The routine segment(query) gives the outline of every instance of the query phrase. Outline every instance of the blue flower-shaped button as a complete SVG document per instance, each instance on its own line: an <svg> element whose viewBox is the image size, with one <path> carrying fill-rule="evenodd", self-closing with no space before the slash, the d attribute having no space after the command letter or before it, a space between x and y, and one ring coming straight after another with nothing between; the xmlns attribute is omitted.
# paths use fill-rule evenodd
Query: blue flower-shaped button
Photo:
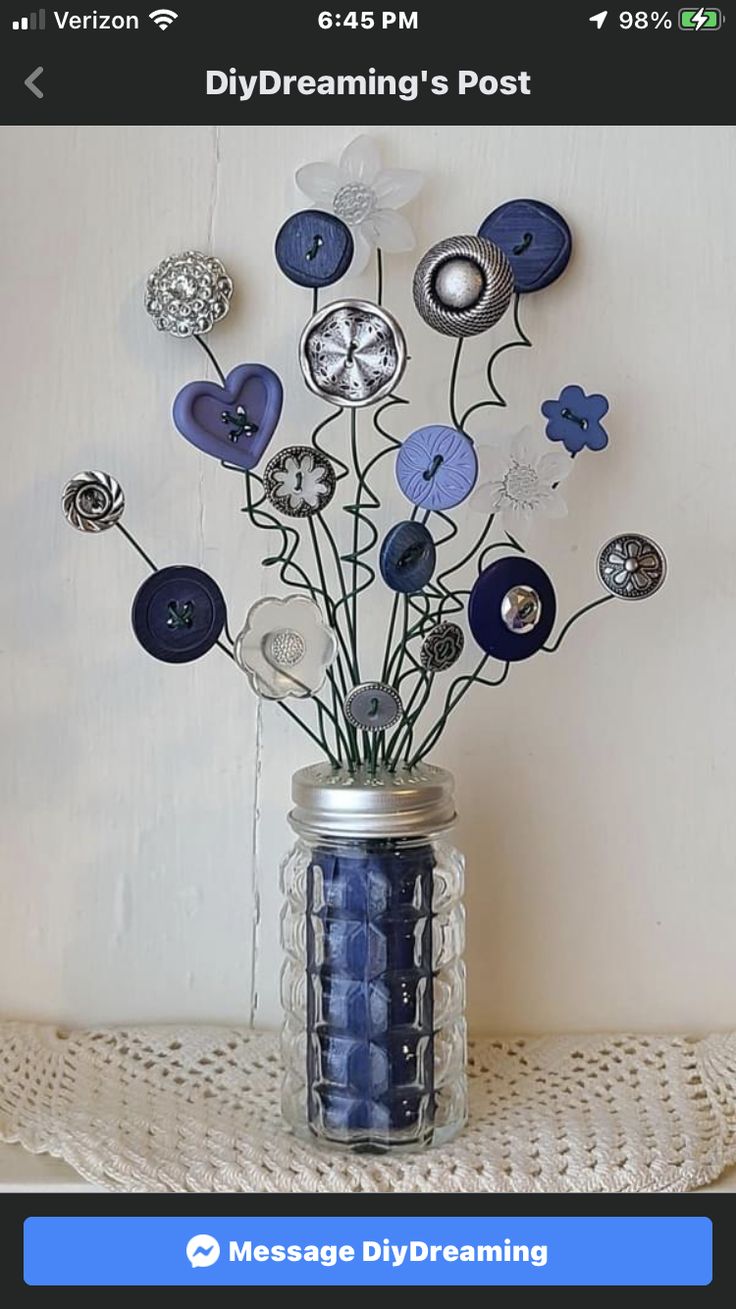
<svg viewBox="0 0 736 1309"><path fill-rule="evenodd" d="M538 651L550 635L556 617L556 597L551 581L540 565L520 553L496 560L483 570L472 588L468 606L468 620L474 639L485 653L501 661L516 662L530 657Z"/></svg>
<svg viewBox="0 0 736 1309"><path fill-rule="evenodd" d="M353 237L347 225L336 215L313 209L309 209L292 214L281 227L275 241L275 256L280 268L291 281L303 287L318 288L329 286L345 275L352 261L354 250Z"/></svg>
<svg viewBox="0 0 736 1309"><path fill-rule="evenodd" d="M431 579L436 565L436 549L434 539L426 526L413 520L397 523L386 535L380 551L379 564L383 579L392 590L407 594L413 594L421 591Z"/></svg>
<svg viewBox="0 0 736 1309"><path fill-rule="evenodd" d="M478 460L473 442L462 432L449 426L431 425L417 430L406 438L397 455L396 474L399 485L405 496L422 509L440 511L451 508L465 500L474 488L478 474Z"/></svg>
<svg viewBox="0 0 736 1309"><path fill-rule="evenodd" d="M485 219L479 230L479 235L500 247L510 262L514 276L514 284L517 292L529 293L545 288L561 275L569 261L572 245L571 232L564 218L550 206L541 201L529 199L517 199L502 204Z"/></svg>
<svg viewBox="0 0 736 1309"><path fill-rule="evenodd" d="M602 394L587 395L578 385L567 385L561 392L557 400L546 400L541 407L541 412L549 420L546 426L546 436L553 441L561 441L571 454L576 454L586 447L594 451L602 450L608 445L608 434L600 422L609 409L608 399Z"/></svg>
<svg viewBox="0 0 736 1309"><path fill-rule="evenodd" d="M156 571L145 580L136 594L132 611L132 624L136 637L145 650L155 658L171 663L191 662L206 654L216 643L224 626L226 615L225 600L216 582L202 570L189 566L172 566Z"/></svg>

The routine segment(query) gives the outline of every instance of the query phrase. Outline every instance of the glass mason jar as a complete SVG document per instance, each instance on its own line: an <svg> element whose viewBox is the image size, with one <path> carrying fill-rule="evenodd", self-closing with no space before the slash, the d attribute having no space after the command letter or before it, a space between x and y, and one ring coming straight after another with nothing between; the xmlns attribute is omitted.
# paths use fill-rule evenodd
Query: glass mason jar
<svg viewBox="0 0 736 1309"><path fill-rule="evenodd" d="M282 942L286 956L282 972L284 1082L282 1104L285 1120L300 1137L358 1150L416 1150L449 1141L463 1126L467 1113L464 943L463 858L448 842L445 834L455 821L452 774L425 765L402 773L335 770L326 764L303 768L293 776L290 822L299 837L282 866Z"/></svg>

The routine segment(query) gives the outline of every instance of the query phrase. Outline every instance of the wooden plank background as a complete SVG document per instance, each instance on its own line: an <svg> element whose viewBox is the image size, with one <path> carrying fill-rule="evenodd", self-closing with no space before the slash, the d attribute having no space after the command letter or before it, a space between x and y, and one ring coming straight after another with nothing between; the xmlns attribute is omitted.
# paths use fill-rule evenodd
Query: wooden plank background
<svg viewBox="0 0 736 1309"><path fill-rule="evenodd" d="M217 653L191 666L169 667L147 658L130 635L129 611L142 566L115 532L90 540L68 530L58 505L66 477L90 466L110 470L125 485L128 524L159 563L194 562L219 578L236 629L251 601L274 585L258 563L269 547L240 515L240 482L180 440L168 415L178 387L204 373L197 346L157 335L141 307L145 275L164 255L184 247L210 249L224 260L238 286L233 311L211 340L225 365L262 360L279 370L287 391L279 441L302 441L323 409L300 382L295 347L310 299L280 276L272 257L274 233L298 200L290 179L301 162L332 157L362 128L196 128L4 129L1 283L4 316L2 514L0 1014L67 1022L222 1019L272 1024L278 1020L278 863L288 843L289 774L312 753L272 706L259 707L241 676ZM617 530L647 530L667 548L671 572L665 591L648 605L611 604L575 629L559 654L520 666L502 690L473 692L434 758L457 771L461 823L457 838L468 854L469 1008L476 1031L725 1027L736 1023L735 605L736 473L733 404L736 197L733 130L451 128L377 129L386 164L426 169L429 185L411 210L420 250L449 233L471 231L502 199L532 194L560 207L575 230L575 258L563 281L523 305L523 320L536 348L507 355L498 375L511 407L475 428L478 438L538 421L538 404L570 381L611 396L610 449L575 461L568 520L533 527L528 547L555 576L562 616L598 594L593 562L599 545ZM388 258L386 298L406 326L412 359L402 391L412 399L411 425L444 418L452 342L429 333L410 305L415 254ZM468 346L462 400L481 396L488 339ZM379 631L387 596L376 589L363 630ZM346 294L373 294L373 270L344 284ZM386 475L384 526L403 511Z"/></svg>

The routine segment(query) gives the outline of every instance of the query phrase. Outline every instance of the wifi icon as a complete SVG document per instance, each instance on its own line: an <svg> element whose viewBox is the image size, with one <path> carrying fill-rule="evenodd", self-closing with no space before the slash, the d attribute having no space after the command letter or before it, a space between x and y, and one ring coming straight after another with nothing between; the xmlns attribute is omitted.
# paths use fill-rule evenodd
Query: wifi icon
<svg viewBox="0 0 736 1309"><path fill-rule="evenodd" d="M161 30L165 30L178 18L178 14L170 9L161 8L151 12L148 16Z"/></svg>

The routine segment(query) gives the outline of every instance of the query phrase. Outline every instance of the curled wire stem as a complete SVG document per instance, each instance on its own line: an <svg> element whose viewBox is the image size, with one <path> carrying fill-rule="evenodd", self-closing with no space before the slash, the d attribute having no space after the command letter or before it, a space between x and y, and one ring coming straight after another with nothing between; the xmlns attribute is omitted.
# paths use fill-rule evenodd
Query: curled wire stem
<svg viewBox="0 0 736 1309"><path fill-rule="evenodd" d="M589 612L615 598L612 594L610 594L599 598L583 607L577 611L567 620L553 644L549 645L544 645L540 648L546 653L553 653L558 650L570 628L581 618Z"/></svg>
<svg viewBox="0 0 736 1309"><path fill-rule="evenodd" d="M510 668L510 663L506 663L503 671L498 679L484 678L481 674L490 656L484 655L472 673L455 679L448 690L442 714L424 738L418 750L409 761L409 766L414 767L433 749L442 734L451 714L472 686L480 684L493 687L501 685L507 678ZM462 688L455 694L456 687Z"/></svg>

